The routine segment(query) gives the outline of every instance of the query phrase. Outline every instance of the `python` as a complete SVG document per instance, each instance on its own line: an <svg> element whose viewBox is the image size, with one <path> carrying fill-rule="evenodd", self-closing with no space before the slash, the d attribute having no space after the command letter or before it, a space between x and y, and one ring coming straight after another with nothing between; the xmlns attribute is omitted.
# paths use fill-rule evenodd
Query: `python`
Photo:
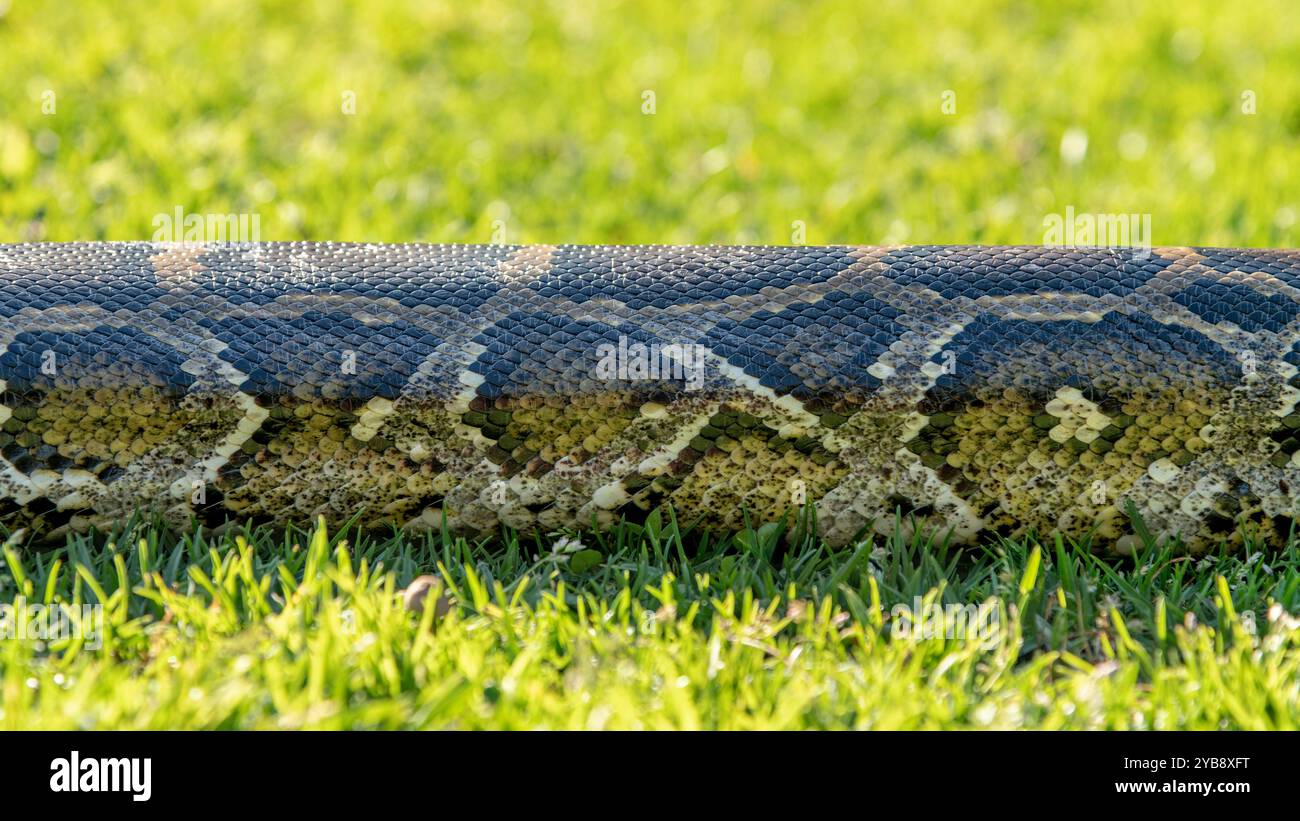
<svg viewBox="0 0 1300 821"><path fill-rule="evenodd" d="M900 526L963 542L1005 535L1058 533L1126 553L1150 536L1195 551L1248 538L1285 539L1300 508L1300 252L1258 249L923 246L486 246L313 243L181 244L136 242L0 245L0 524L46 539L116 523L143 509L174 523L360 521L368 525L492 532L503 524L532 530L602 527L671 506L682 520L721 530L780 519L800 499L815 506L822 537L833 546ZM654 349L699 352L693 385L669 368L644 379L598 379L599 353L622 340ZM58 364L52 375L40 367L51 352Z"/></svg>

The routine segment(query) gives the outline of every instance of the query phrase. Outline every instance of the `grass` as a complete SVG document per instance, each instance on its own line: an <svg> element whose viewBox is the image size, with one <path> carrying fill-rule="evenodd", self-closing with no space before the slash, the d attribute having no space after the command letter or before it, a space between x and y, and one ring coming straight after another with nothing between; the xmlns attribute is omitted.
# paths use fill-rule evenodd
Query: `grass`
<svg viewBox="0 0 1300 821"><path fill-rule="evenodd" d="M1192 559L1154 546L1122 561L1100 559L1084 544L1013 542L961 551L917 540L867 541L845 554L769 527L717 541L654 520L643 527L626 524L605 535L530 540L511 534L479 544L448 536L371 538L307 531L175 534L144 525L109 538L80 538L51 553L6 547L0 593L5 601L103 605L101 640L0 641L1 728L1226 728L1294 728L1300 725L1300 619L1300 551L1247 550ZM926 603L982 605L988 629L906 636L893 625L918 596ZM402 588L431 569L445 582L447 609L405 607Z"/></svg>
<svg viewBox="0 0 1300 821"><path fill-rule="evenodd" d="M1300 32L1282 0L1220 4L925 2L638 2L225 2L0 3L0 241L151 238L159 214L257 214L263 240L783 243L850 243L924 242L1043 243L1046 217L1066 213L1150 214L1154 244L1295 246L1300 194ZM650 533L627 527L555 554L555 535L472 544L443 535L374 539L314 533L169 534L147 525L110 537L83 537L52 553L8 545L0 572L0 601L103 605L104 645L0 641L0 727L1292 727L1298 723L1297 551L1293 543L1193 559L1151 547L1135 558L1100 560L1084 545L1002 543L960 551L895 539L833 552L807 538L777 545L770 530L710 541L667 524ZM999 630L979 641L894 637L895 608L919 597L996 612ZM405 611L399 591L425 573L441 574L456 604L444 618Z"/></svg>
<svg viewBox="0 0 1300 821"><path fill-rule="evenodd" d="M704 0L685 9L673 2L426 2L415 0L315 3L179 0L36 4L4 0L0 26L0 219L0 239L146 239L159 213L257 213L263 239L488 242L500 226L507 240L537 242L791 242L794 221L803 221L809 243L1043 243L1045 215L1075 212L1150 214L1155 243L1295 246L1300 200L1300 32L1284 0L1225 4L1202 0L1173 4L976 2L887 0L878 3ZM1084 155L1061 151L1067 136L1087 138ZM356 114L343 114L344 92L353 92ZM1256 113L1242 111L1248 91ZM642 112L651 91L655 113Z"/></svg>

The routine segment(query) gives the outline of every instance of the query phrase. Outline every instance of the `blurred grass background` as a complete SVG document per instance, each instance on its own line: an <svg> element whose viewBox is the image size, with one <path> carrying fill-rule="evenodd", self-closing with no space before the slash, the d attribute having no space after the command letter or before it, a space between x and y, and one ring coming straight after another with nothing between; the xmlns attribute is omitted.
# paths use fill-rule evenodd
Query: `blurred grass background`
<svg viewBox="0 0 1300 821"><path fill-rule="evenodd" d="M1125 2L727 2L418 2L414 0L339 2L0 2L0 240L148 239L157 213L258 213L262 239L485 242L500 219L508 241L591 242L789 243L794 221L804 222L809 243L1040 243L1049 212L1150 213L1155 243L1295 246L1300 197L1300 29L1285 2L1132 4ZM345 91L355 93L355 115L342 112Z"/></svg>

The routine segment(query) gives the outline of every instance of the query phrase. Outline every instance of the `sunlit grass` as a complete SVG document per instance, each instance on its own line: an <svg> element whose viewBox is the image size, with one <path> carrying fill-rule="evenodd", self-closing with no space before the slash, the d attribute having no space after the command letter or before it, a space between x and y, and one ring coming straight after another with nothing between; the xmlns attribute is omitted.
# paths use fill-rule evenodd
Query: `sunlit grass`
<svg viewBox="0 0 1300 821"><path fill-rule="evenodd" d="M951 0L697 2L549 2L385 0L308 3L121 0L72 4L12 2L0 26L0 240L149 239L158 213L258 213L262 239L487 242L500 222L506 240L542 242L790 242L800 220L809 243L1042 243L1048 213L1149 213L1156 244L1295 246L1300 184L1300 32L1285 2L1134 4L1119 1L1040 4ZM1061 150L1067 134L1087 140L1083 156ZM355 93L356 114L344 114L344 93Z"/></svg>
<svg viewBox="0 0 1300 821"><path fill-rule="evenodd" d="M510 535L480 544L440 535L351 540L324 530L181 536L145 526L107 541L82 537L53 552L6 549L0 600L104 606L100 641L0 641L0 727L165 728L527 728L949 728L953 727L1284 728L1300 725L1300 622L1287 614L1300 608L1300 555L1293 549L1187 558L1153 548L1127 560L1100 560L1084 545L1015 543L958 551L915 539L863 543L847 553L829 551L813 540L790 540L773 527L714 542L654 521L556 548ZM991 629L913 637L895 633L898 605L913 607L917 596L925 603L983 605ZM408 610L402 588L430 571L444 584ZM429 606L442 593L445 613Z"/></svg>

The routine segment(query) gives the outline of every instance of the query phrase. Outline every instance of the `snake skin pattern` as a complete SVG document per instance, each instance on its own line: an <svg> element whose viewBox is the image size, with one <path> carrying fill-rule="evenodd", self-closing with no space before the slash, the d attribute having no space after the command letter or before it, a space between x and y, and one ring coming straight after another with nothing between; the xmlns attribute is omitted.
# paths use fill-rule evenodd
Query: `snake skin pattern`
<svg viewBox="0 0 1300 821"><path fill-rule="evenodd" d="M1057 531L1125 550L1132 546L1131 504L1154 533L1181 536L1192 551L1235 537L1241 528L1289 533L1300 487L1300 252L1211 248L455 246L306 243L219 244L87 243L0 245L0 524L54 539L149 508L176 523L347 521L427 527L486 533L503 523L524 529L606 525L671 503L681 519L721 529L777 518L794 505L814 501L823 538L841 545L869 528L888 533L900 511L960 540Z"/></svg>

